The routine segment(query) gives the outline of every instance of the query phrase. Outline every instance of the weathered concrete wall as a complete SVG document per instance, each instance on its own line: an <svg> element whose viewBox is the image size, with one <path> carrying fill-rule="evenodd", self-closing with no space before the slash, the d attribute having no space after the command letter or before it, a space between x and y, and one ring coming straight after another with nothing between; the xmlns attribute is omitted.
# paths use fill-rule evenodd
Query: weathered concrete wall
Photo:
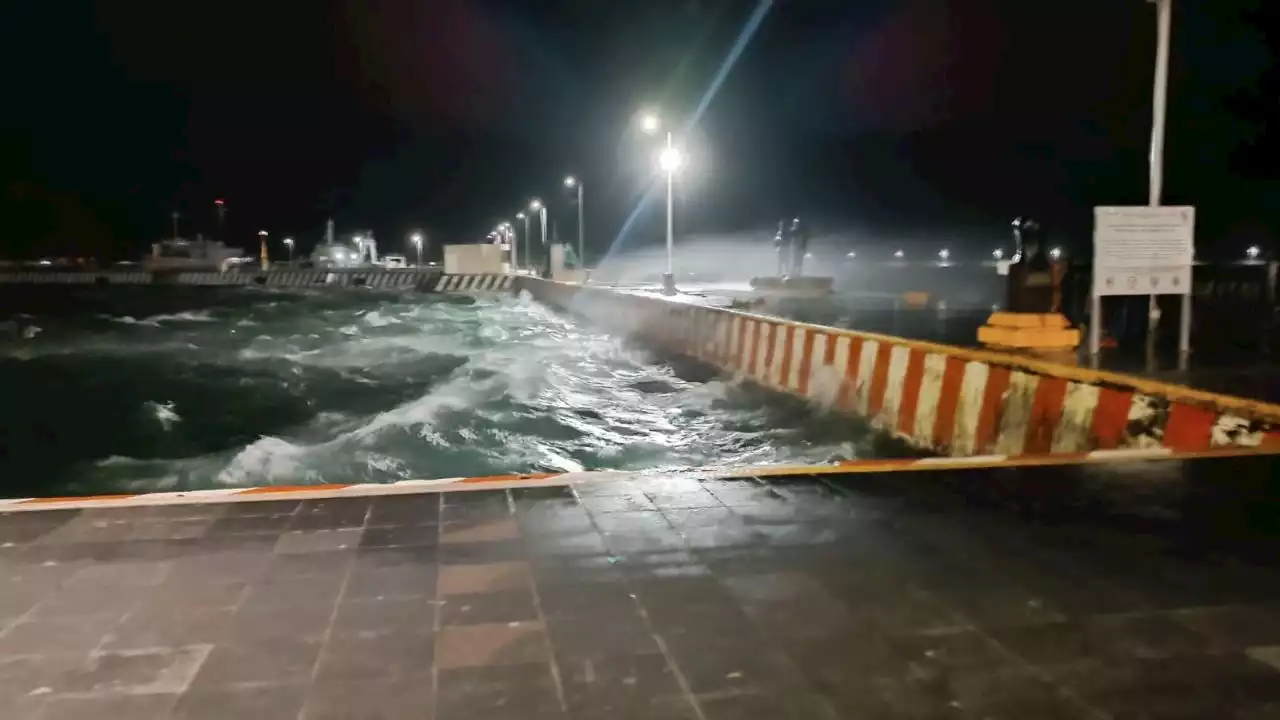
<svg viewBox="0 0 1280 720"><path fill-rule="evenodd" d="M614 331L637 336L664 349L702 360L766 387L802 397L833 409L866 417L877 427L923 449L958 456L1088 453L1094 450L1161 447L1186 451L1236 446L1280 446L1280 406L1215 394L1119 374L1100 372L1036 359L819 326L590 287L581 287L522 277L515 282L542 302L582 315Z"/></svg>

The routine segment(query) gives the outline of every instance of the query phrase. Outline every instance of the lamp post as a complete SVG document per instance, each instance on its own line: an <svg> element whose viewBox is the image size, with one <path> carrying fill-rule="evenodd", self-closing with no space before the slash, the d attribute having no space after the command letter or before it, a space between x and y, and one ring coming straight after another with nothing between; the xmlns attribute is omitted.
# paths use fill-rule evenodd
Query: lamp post
<svg viewBox="0 0 1280 720"><path fill-rule="evenodd" d="M571 189L576 188L578 216L578 257L579 267L585 270L585 262L584 239L585 235L584 224L584 187L582 182L573 176L567 176L564 181L565 186Z"/></svg>
<svg viewBox="0 0 1280 720"><path fill-rule="evenodd" d="M666 199L667 203L666 226L667 269L663 277L663 293L667 295L676 295L674 280L674 225L673 221L674 205L673 199L674 178L684 161L683 153L674 146L672 133L669 129L666 134L666 143L658 158L658 167L666 174ZM651 135L656 134L662 126L662 121L656 113L648 112L641 116L640 125L642 131Z"/></svg>
<svg viewBox="0 0 1280 720"><path fill-rule="evenodd" d="M423 236L421 232L415 232L411 234L410 239L416 250L417 266L422 267L422 256Z"/></svg>
<svg viewBox="0 0 1280 720"><path fill-rule="evenodd" d="M516 213L516 218L523 221L524 225L524 232L523 236L524 248L524 259L527 264L529 260L529 251L528 238L530 230L529 225L529 217L525 212L521 211ZM513 258L513 265L518 265L518 260ZM521 240L517 238L517 244Z"/></svg>
<svg viewBox="0 0 1280 720"><path fill-rule="evenodd" d="M225 201L220 198L214 200L217 212L218 218L219 235L218 240L225 244L226 240L225 225Z"/></svg>
<svg viewBox="0 0 1280 720"><path fill-rule="evenodd" d="M288 249L288 261L291 266L293 262L294 246L294 239L290 237L285 237L283 243Z"/></svg>
<svg viewBox="0 0 1280 720"><path fill-rule="evenodd" d="M534 212L537 212L539 216L540 232L540 239L544 249L544 256L549 250L547 247L547 218L545 205L539 199L535 198L530 202L529 209Z"/></svg>
<svg viewBox="0 0 1280 720"><path fill-rule="evenodd" d="M265 230L260 230L258 234L260 241L260 261L261 269L264 271L268 270L269 266L269 258L267 242L268 236L268 232Z"/></svg>

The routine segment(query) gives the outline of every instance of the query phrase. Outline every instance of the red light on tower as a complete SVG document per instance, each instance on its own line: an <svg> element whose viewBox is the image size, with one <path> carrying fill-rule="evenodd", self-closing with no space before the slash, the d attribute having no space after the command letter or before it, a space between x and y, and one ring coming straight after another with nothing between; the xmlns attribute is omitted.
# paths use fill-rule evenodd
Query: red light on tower
<svg viewBox="0 0 1280 720"><path fill-rule="evenodd" d="M224 200L219 198L220 199L215 199L214 204L220 206L226 205L225 204Z"/></svg>

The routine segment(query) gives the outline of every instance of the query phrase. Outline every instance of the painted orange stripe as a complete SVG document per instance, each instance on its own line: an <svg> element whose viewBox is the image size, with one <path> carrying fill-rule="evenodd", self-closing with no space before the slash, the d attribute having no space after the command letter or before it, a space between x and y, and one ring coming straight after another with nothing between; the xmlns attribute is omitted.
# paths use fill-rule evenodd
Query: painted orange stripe
<svg viewBox="0 0 1280 720"><path fill-rule="evenodd" d="M823 365L828 366L834 365L836 353L836 345L839 337L829 333L822 333L826 338L826 343L824 347L824 354L822 360Z"/></svg>
<svg viewBox="0 0 1280 720"><path fill-rule="evenodd" d="M1267 431L1264 432L1260 441L1260 448L1265 448L1269 449L1276 448L1280 448L1280 432L1274 431Z"/></svg>
<svg viewBox="0 0 1280 720"><path fill-rule="evenodd" d="M898 432L909 437L914 436L918 402L922 384L925 357L926 353L920 349L910 349L899 413Z"/></svg>
<svg viewBox="0 0 1280 720"><path fill-rule="evenodd" d="M729 318L730 326L730 334L728 366L732 368L739 368L741 364L741 353L743 324L744 318L734 316Z"/></svg>
<svg viewBox="0 0 1280 720"><path fill-rule="evenodd" d="M984 454L990 451L996 439L1003 408L1004 398L1010 383L1011 372L1007 367L989 366L987 380L980 413L975 431L975 453Z"/></svg>
<svg viewBox="0 0 1280 720"><path fill-rule="evenodd" d="M809 380L812 373L813 359L813 354L816 332L812 331L804 331L799 373L799 385L798 390L801 395L807 396L809 392Z"/></svg>
<svg viewBox="0 0 1280 720"><path fill-rule="evenodd" d="M862 347L864 342L862 338L855 337L850 339L849 351L844 374L842 378L837 404L840 409L851 412L856 404L854 403L857 379L859 371Z"/></svg>
<svg viewBox="0 0 1280 720"><path fill-rule="evenodd" d="M953 442L957 411L966 363L963 359L955 357L947 357L942 380L933 435L935 449L948 450Z"/></svg>
<svg viewBox="0 0 1280 720"><path fill-rule="evenodd" d="M1212 428L1217 418L1215 411L1181 403L1175 403L1172 408L1164 430L1164 446L1180 451L1195 451L1206 450L1211 447Z"/></svg>
<svg viewBox="0 0 1280 720"><path fill-rule="evenodd" d="M1053 435L1063 415L1067 380L1055 377L1041 376L1038 382L1024 441L1024 453L1049 453L1052 448Z"/></svg>
<svg viewBox="0 0 1280 720"><path fill-rule="evenodd" d="M890 357L894 346L888 343L880 343L878 349L872 374L868 408L868 418L875 418L882 408L887 382L890 363Z"/></svg>
<svg viewBox="0 0 1280 720"><path fill-rule="evenodd" d="M780 359L779 386L784 388L788 387L791 367L794 361L793 355L794 335L796 331L796 326L788 324L785 328L783 339L783 349L782 358Z"/></svg>
<svg viewBox="0 0 1280 720"><path fill-rule="evenodd" d="M265 486L246 489L235 494L239 495L247 495L270 494L300 492L329 491L340 490L351 486L351 484L324 484L322 485L298 486L281 485L283 486Z"/></svg>
<svg viewBox="0 0 1280 720"><path fill-rule="evenodd" d="M1132 392L1122 391L1107 387L1100 388L1099 397L1092 417L1091 432L1095 449L1103 450L1119 448L1123 440L1134 395Z"/></svg>

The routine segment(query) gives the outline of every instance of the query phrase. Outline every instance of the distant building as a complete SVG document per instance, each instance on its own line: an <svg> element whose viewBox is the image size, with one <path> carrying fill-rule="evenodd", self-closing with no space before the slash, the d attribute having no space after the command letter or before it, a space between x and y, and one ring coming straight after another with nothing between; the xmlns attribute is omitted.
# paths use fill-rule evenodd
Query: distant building
<svg viewBox="0 0 1280 720"><path fill-rule="evenodd" d="M191 240L176 238L152 243L152 255L143 262L150 268L157 269L220 269L226 261L239 257L244 253L239 249L229 247L219 241L199 239Z"/></svg>

